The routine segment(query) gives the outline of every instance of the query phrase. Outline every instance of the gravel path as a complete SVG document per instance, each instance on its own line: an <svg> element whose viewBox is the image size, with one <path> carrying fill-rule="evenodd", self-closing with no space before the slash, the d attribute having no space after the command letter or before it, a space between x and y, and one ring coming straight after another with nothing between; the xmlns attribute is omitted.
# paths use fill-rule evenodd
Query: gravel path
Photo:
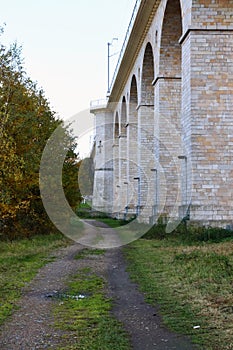
<svg viewBox="0 0 233 350"><path fill-rule="evenodd" d="M132 350L165 350L169 349L190 350L195 349L187 339L176 335L166 330L161 324L161 320L158 315L158 310L145 303L143 295L139 292L137 286L130 281L126 269L125 263L120 248L111 249L106 251L104 255L86 257L80 260L74 259L75 255L85 247L75 244L56 252L56 260L48 264L41 269L34 280L25 288L23 295L18 304L19 308L2 327L0 335L0 350L30 350L57 349L61 345L63 332L53 328L54 321L51 310L56 300L50 296L65 290L69 277L84 267L88 266L97 274L106 278L108 282L106 290L107 295L114 299L114 307L113 312L116 318L120 320L124 325L131 338L132 346Z"/></svg>
<svg viewBox="0 0 233 350"><path fill-rule="evenodd" d="M116 230L115 230L111 228L106 224L102 222L99 222L95 220L93 220L87 219L82 221L85 223L85 227L84 231L85 233L82 238L79 239L79 243L90 247L103 249L107 249L121 246L122 244L119 237L117 235Z"/></svg>

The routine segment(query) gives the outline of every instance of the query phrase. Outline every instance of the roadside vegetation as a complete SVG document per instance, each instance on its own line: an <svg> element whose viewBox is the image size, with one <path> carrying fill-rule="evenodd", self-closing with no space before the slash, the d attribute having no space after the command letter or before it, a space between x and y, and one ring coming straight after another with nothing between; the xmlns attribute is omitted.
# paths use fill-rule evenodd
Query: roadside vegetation
<svg viewBox="0 0 233 350"><path fill-rule="evenodd" d="M56 233L58 234L42 235L34 236L33 238L17 240L13 242L1 242L0 249L0 323L1 325L10 314L15 310L17 301L21 296L23 287L32 280L40 268L53 259L49 254L49 253L58 248L67 246L70 242L63 235Z"/></svg>
<svg viewBox="0 0 233 350"><path fill-rule="evenodd" d="M52 110L43 90L29 78L24 69L22 53L22 48L14 43L8 48L0 44L0 162L1 166L0 173L0 239L12 239L30 237L35 234L50 232L53 227L44 209L40 195L39 180L40 161L45 145L56 128L60 126L63 132L61 146L68 150L64 162L62 178L65 195L71 207L75 208L80 201L81 197L77 181L80 161L75 151L76 147L76 141L69 129L65 127L56 113ZM51 153L51 167L54 165ZM4 29L0 28L0 38Z"/></svg>
<svg viewBox="0 0 233 350"><path fill-rule="evenodd" d="M113 218L109 217L106 213L100 212L98 212L92 209L90 205L87 203L82 203L77 206L76 211L77 216L81 219L92 219L97 221L102 222L109 226L109 227L114 228L125 225L130 222L125 220L120 220Z"/></svg>
<svg viewBox="0 0 233 350"><path fill-rule="evenodd" d="M233 297L232 293L233 281L233 243L232 232L226 230L211 228L190 229L186 231L187 227L180 227L175 233L165 235L164 225L159 225L154 227L141 239L124 248L125 255L127 260L131 277L139 284L140 288L146 295L147 302L159 306L164 324L176 332L190 336L193 342L199 345L200 349L211 350L233 350Z"/></svg>

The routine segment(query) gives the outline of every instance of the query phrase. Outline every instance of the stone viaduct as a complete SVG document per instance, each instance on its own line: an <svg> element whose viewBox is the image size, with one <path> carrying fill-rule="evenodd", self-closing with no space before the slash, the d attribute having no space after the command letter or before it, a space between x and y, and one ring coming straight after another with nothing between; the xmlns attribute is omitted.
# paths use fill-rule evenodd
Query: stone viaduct
<svg viewBox="0 0 233 350"><path fill-rule="evenodd" d="M233 98L233 0L137 0L126 39L106 103L91 103L91 111L95 116L96 133L94 158L95 168L93 207L117 217L137 215L141 221L156 222L161 215L172 220L185 217L195 224L227 227L231 228L233 221Z"/></svg>

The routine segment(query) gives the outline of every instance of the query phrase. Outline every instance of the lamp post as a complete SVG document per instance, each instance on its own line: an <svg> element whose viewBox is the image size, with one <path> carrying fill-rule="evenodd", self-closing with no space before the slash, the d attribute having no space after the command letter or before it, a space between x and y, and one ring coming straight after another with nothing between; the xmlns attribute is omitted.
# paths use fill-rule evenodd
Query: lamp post
<svg viewBox="0 0 233 350"><path fill-rule="evenodd" d="M141 192L140 185L140 177L133 177L135 178L133 179L138 181L138 200L136 213L137 217L140 213L140 204L141 206L140 201L140 190Z"/></svg>
<svg viewBox="0 0 233 350"><path fill-rule="evenodd" d="M128 210L129 206L128 208L129 198L129 191L128 184L129 186L128 182L124 182L124 183L127 187L126 188L126 204L125 209L124 220L127 220Z"/></svg>
<svg viewBox="0 0 233 350"><path fill-rule="evenodd" d="M107 95L111 94L110 93L110 57L114 56L112 55L110 55L110 47L113 43L114 40L118 40L118 38L113 38L112 41L107 43L108 49L108 86Z"/></svg>
<svg viewBox="0 0 233 350"><path fill-rule="evenodd" d="M154 172L155 176L155 180L154 178L155 184L155 195L154 199L155 197L154 202L155 200L153 207L153 216L157 215L156 214L158 202L158 173L157 169L154 168L150 170L153 172Z"/></svg>
<svg viewBox="0 0 233 350"><path fill-rule="evenodd" d="M188 192L187 194L188 190L187 175L187 156L183 155L182 156L178 156L178 159L186 161L185 162L185 205L189 204L188 203Z"/></svg>

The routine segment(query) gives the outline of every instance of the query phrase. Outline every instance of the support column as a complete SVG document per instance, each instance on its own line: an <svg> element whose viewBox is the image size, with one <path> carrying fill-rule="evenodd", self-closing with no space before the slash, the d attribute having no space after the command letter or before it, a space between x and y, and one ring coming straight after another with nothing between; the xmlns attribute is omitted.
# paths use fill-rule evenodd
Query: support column
<svg viewBox="0 0 233 350"><path fill-rule="evenodd" d="M128 194L128 200L127 204L128 208L128 216L131 217L137 215L138 195L138 187L137 180L134 179L139 176L138 159L137 153L138 151L138 124L134 122L135 116L131 119L131 116L129 116L129 122L127 126L127 154L128 164L127 162L128 167L127 172ZM136 114L136 107L134 112Z"/></svg>
<svg viewBox="0 0 233 350"><path fill-rule="evenodd" d="M145 222L149 222L150 218L153 213L153 209L155 193L155 189L154 182L150 180L155 176L152 173L155 166L155 154L154 131L154 105L139 105L138 110L138 163L139 167L138 180L140 182L138 185L138 191L139 219Z"/></svg>
<svg viewBox="0 0 233 350"><path fill-rule="evenodd" d="M184 136L184 142L189 152L190 164L188 168L188 188L192 196L192 203L189 216L191 221L213 226L232 226L233 218L233 188L232 184L233 166L233 115L232 111L233 91L233 31L225 29L190 29L181 40L183 51L183 72L184 78L182 123L185 131ZM192 187L189 179L192 177Z"/></svg>
<svg viewBox="0 0 233 350"><path fill-rule="evenodd" d="M113 149L112 145L113 125L113 118L112 113L106 109L99 109L94 111L96 120L96 137L94 167L95 165L94 183L93 196L93 200L92 205L93 209L104 213L111 214L113 210Z"/></svg>
<svg viewBox="0 0 233 350"><path fill-rule="evenodd" d="M127 138L126 134L125 125L122 126L123 129L122 132L119 137L119 186L120 198L120 207L119 218L125 218L126 209L127 205Z"/></svg>
<svg viewBox="0 0 233 350"><path fill-rule="evenodd" d="M117 217L118 213L120 210L120 202L119 197L120 199L119 180L119 137L117 137L114 142L113 147L113 216L116 217Z"/></svg>
<svg viewBox="0 0 233 350"><path fill-rule="evenodd" d="M157 77L154 83L155 85L155 121L156 129L155 133L159 150L159 158L160 170L158 174L159 191L158 198L160 215L161 214L167 217L178 218L179 214L178 211L180 203L181 167L180 161L178 157L183 156L183 151L181 141L181 129L180 125L181 115L181 78L176 76L174 77L170 76Z"/></svg>

